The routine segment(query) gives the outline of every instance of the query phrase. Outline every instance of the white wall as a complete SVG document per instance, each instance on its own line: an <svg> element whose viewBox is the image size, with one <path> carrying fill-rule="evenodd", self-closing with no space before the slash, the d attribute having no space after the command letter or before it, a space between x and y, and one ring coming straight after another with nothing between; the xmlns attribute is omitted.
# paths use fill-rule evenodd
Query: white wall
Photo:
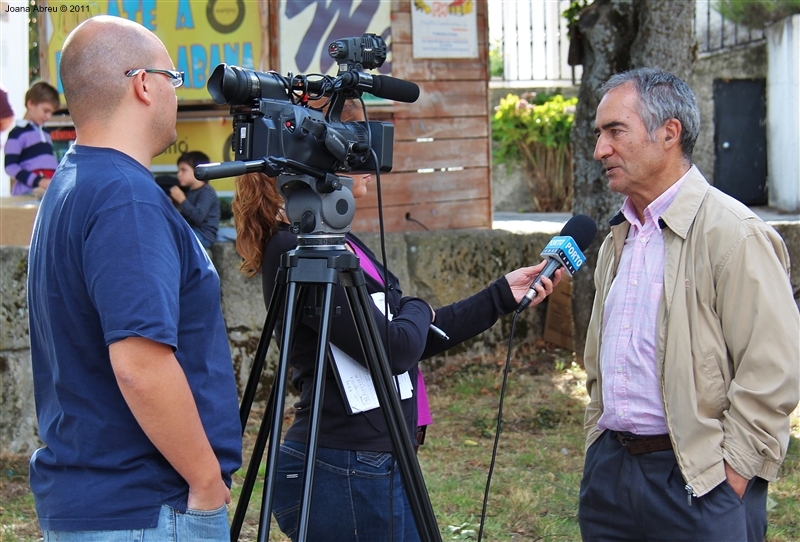
<svg viewBox="0 0 800 542"><path fill-rule="evenodd" d="M14 12L13 7L28 6L28 1L13 0L8 2L3 2L0 11L0 80L9 92L9 99L14 110L16 118L21 119L25 112L24 96L29 86L28 29L28 20L29 14L25 12ZM4 153L0 153L0 196L8 196L10 192L10 181L4 166ZM2 135L3 148L8 134L7 130ZM6 11L6 4L13 9Z"/></svg>
<svg viewBox="0 0 800 542"><path fill-rule="evenodd" d="M800 13L777 23L768 29L767 126L769 205L784 211L795 212L800 211Z"/></svg>

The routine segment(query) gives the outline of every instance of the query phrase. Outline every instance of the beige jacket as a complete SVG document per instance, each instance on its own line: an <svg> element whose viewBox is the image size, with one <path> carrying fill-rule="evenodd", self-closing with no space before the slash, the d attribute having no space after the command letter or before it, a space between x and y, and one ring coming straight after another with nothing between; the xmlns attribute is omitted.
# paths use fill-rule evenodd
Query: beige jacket
<svg viewBox="0 0 800 542"><path fill-rule="evenodd" d="M664 290L658 310L657 367L667 425L688 492L700 497L726 479L723 460L746 479L758 476L774 482L789 442L789 416L800 399L800 317L789 279L789 256L781 236L742 204L709 185L700 172L693 165L671 206L661 218L666 253ZM596 426L603 408L599 364L602 318L606 299L614 277L630 224L620 214L611 221L612 227L599 252L595 278L596 294L588 332L584 359L590 400L584 417L588 448L602 433Z"/></svg>

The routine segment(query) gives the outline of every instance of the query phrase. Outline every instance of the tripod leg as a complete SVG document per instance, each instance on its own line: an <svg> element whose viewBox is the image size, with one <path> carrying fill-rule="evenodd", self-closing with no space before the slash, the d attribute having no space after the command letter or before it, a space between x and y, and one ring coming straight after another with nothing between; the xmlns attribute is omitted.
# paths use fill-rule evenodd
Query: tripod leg
<svg viewBox="0 0 800 542"><path fill-rule="evenodd" d="M307 439L304 472L297 531L297 541L303 542L307 539L314 471L320 419L324 396L324 384L326 372L327 346L329 342L330 322L333 310L333 283L329 282L323 285L321 324L317 347L317 356L312 405L309 414L309 434ZM270 528L270 521L277 469L280 438L280 430L271 435L267 461L267 471L263 497L258 541L267 540ZM284 368L289 366L289 345L293 335L291 330L284 330L281 352L280 368ZM295 303L287 303L284 321L294 321ZM273 413L273 427L280 426L283 416L283 409L277 408ZM295 283L289 283L288 299L295 300ZM277 374L276 378L283 378L282 392L279 397L285 395L285 378Z"/></svg>
<svg viewBox="0 0 800 542"><path fill-rule="evenodd" d="M298 542L303 542L307 540L314 472L318 439L320 416L324 399L324 386L327 364L327 348L329 343L330 323L333 307L333 283L325 283L324 288L320 330L318 338L316 368L314 382L314 390L311 410L309 416L309 433L307 438L304 476L300 512L298 520Z"/></svg>
<svg viewBox="0 0 800 542"><path fill-rule="evenodd" d="M435 517L404 419L385 350L372 315L372 300L367 292L362 269L358 268L342 274L342 279L356 324L368 366L373 378L378 399L385 416L393 447L397 455L402 479L420 537L424 542L441 541L441 537Z"/></svg>
<svg viewBox="0 0 800 542"><path fill-rule="evenodd" d="M270 342L276 321L277 308L283 300L285 295L285 272L280 269L271 298L265 322L251 369L247 384L243 393L240 409L240 419L243 435L259 383ZM230 531L231 541L236 542L239 537L258 472L258 467L262 458L266 440L271 430L271 426L266 422L272 418L269 414L275 408L276 396L275 384L273 384L267 406L267 412L263 418L255 444L231 525Z"/></svg>
<svg viewBox="0 0 800 542"><path fill-rule="evenodd" d="M269 446L258 536L259 542L268 540L276 480L281 431L283 416L282 399L285 395L295 325L300 324L300 314L295 313L297 283L322 287L323 294L314 304L314 308L321 308L316 363L309 416L301 500L297 528L297 542L303 542L307 539L320 419L322 410L327 357L333 306L333 288L342 281L357 327L359 337L386 421L393 447L397 456L403 483L420 537L425 542L440 542L441 538L404 420L400 403L383 346L372 316L372 300L367 293L363 272L358 266L358 258L345 250L298 249L282 256L282 267L288 269L288 290L284 321L287 325L282 334L280 360L273 391L272 426L275 430L270 431ZM265 439L267 435L259 431L259 439Z"/></svg>
<svg viewBox="0 0 800 542"><path fill-rule="evenodd" d="M263 369L269 344L276 324L278 311L277 307L282 306L285 298L286 288L286 269L279 269L276 278L275 286L271 296L266 318L246 387L243 393L240 408L240 421L244 432Z"/></svg>
<svg viewBox="0 0 800 542"><path fill-rule="evenodd" d="M288 286L287 299L284 318L285 326L283 330L280 351L280 358L273 385L273 391L276 395L273 405L271 426L277 429L270 432L264 489L262 500L258 536L259 542L268 540L273 499L283 418L283 403L286 393L291 346L293 341L293 329L296 322L295 307L297 298L296 291L296 284L292 282Z"/></svg>
<svg viewBox="0 0 800 542"><path fill-rule="evenodd" d="M268 422L272 420L272 414L277 407L275 403L278 399L275 385L273 384L267 406L267 410L260 426L246 475L242 485L242 489L231 524L231 542L237 542L240 534L252 493L258 474L258 470L266 445L267 440L271 432L272 425Z"/></svg>
<svg viewBox="0 0 800 542"><path fill-rule="evenodd" d="M282 392L278 393L280 376L276 374L266 406L267 406L254 446L235 512L231 524L231 542L238 540L258 474L258 470L262 459L268 438L272 431L274 418L273 413L277 410L282 413L283 407L282 401L285 395L285 384ZM280 269L276 279L276 283L270 302L265 323L251 370L240 408L240 414L243 432L250 413L263 368L270 340L277 320L278 308L285 301L286 289L286 273L284 269Z"/></svg>

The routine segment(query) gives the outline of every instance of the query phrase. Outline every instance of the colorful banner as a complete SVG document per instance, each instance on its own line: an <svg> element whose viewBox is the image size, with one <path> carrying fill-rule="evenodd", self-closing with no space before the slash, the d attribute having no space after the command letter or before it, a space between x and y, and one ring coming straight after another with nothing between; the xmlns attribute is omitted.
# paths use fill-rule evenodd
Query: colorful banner
<svg viewBox="0 0 800 542"><path fill-rule="evenodd" d="M289 72L306 75L313 74L336 75L337 69L334 60L328 53L328 45L335 40L353 37L360 37L365 33L375 34L380 37L387 43L388 55L383 65L372 73L391 74L391 2L383 0L281 0L279 9L281 41L280 48L280 73L285 75Z"/></svg>
<svg viewBox="0 0 800 542"><path fill-rule="evenodd" d="M122 17L138 22L155 33L165 44L177 70L185 72L185 85L177 91L178 99L188 101L211 101L206 86L208 78L217 64L224 63L253 69L259 66L262 53L262 28L258 2L239 0L115 0L86 2L53 0L39 5L39 17L45 17L43 25L45 35L41 45L48 62L49 80L58 82L59 92L63 89L57 75L61 49L68 34L81 22L95 15L106 14Z"/></svg>

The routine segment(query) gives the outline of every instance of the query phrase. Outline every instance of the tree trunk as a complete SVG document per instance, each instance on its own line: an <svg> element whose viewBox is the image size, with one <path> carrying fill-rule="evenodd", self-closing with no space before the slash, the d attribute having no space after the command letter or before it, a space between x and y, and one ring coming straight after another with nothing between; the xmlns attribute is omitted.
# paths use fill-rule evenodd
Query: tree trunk
<svg viewBox="0 0 800 542"><path fill-rule="evenodd" d="M574 192L573 213L592 216L598 223L598 237L586 252L587 260L582 269L574 278L573 295L574 345L578 358L582 360L587 330L595 291L593 279L598 250L604 237L610 232L608 220L618 212L624 197L608 190L607 182L600 163L593 158L595 144L594 125L595 112L599 102L598 89L611 75L638 67L660 67L688 81L695 55L695 45L692 27L695 4L693 0L596 0L580 14L578 29L582 37L583 72L576 115L571 134L574 156Z"/></svg>

